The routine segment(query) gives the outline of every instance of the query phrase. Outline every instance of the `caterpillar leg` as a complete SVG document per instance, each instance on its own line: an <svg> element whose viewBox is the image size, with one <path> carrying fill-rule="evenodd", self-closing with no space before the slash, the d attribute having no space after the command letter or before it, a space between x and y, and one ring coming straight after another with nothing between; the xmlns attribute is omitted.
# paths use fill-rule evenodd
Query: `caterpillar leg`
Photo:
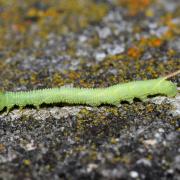
<svg viewBox="0 0 180 180"><path fill-rule="evenodd" d="M34 104L34 106L38 111L40 108L40 104Z"/></svg>
<svg viewBox="0 0 180 180"><path fill-rule="evenodd" d="M121 106L120 105L120 101L115 101L111 103L109 103L117 107Z"/></svg>
<svg viewBox="0 0 180 180"><path fill-rule="evenodd" d="M10 111L13 107L13 105L9 105L11 106L7 106L6 109L7 115L8 115Z"/></svg>
<svg viewBox="0 0 180 180"><path fill-rule="evenodd" d="M9 114L10 110L10 108L6 108L6 110L7 116Z"/></svg>
<svg viewBox="0 0 180 180"><path fill-rule="evenodd" d="M139 99L143 102L146 102L144 101L148 98L146 96L142 96L137 98Z"/></svg>
<svg viewBox="0 0 180 180"><path fill-rule="evenodd" d="M86 103L86 104L91 106L96 107L100 105L101 103L102 102L97 102L95 99L87 102Z"/></svg>
<svg viewBox="0 0 180 180"><path fill-rule="evenodd" d="M100 103L96 103L92 102L87 104L91 106L93 107L96 107L100 105Z"/></svg>
<svg viewBox="0 0 180 180"><path fill-rule="evenodd" d="M134 103L133 102L133 99L131 98L127 99L124 100L126 101L130 104Z"/></svg>
<svg viewBox="0 0 180 180"><path fill-rule="evenodd" d="M24 107L25 106L20 105L19 107L20 111L22 111Z"/></svg>

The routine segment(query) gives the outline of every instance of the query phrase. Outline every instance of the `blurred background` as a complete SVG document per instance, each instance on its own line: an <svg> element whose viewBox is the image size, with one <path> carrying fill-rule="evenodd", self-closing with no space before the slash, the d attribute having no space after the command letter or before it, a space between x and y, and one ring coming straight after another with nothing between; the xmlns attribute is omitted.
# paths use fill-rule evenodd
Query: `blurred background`
<svg viewBox="0 0 180 180"><path fill-rule="evenodd" d="M106 87L118 83L155 78L166 75L180 69L180 0L174 0L38 0L0 0L0 91L16 91L65 86L72 87ZM175 98L159 98L142 102L134 100L134 104L122 103L121 107L107 106L98 107L57 105L43 106L38 110L32 107L28 107L22 110L16 107L7 114L4 110L0 115L0 179L6 180L11 179L122 179L179 179L180 162L179 149L179 95ZM170 79L179 86L180 79L176 76Z"/></svg>

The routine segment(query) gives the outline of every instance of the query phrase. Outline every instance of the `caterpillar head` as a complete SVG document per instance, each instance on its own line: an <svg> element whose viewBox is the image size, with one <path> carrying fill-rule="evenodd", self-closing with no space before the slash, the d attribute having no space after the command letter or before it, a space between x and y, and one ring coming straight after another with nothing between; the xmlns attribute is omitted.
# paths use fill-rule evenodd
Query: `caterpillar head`
<svg viewBox="0 0 180 180"><path fill-rule="evenodd" d="M0 111L2 111L4 109L5 105L5 97L4 92L0 91Z"/></svg>
<svg viewBox="0 0 180 180"><path fill-rule="evenodd" d="M177 87L175 84L170 81L162 79L158 85L157 89L158 88L159 89L159 93L162 94L172 97L176 96L177 92L178 92Z"/></svg>

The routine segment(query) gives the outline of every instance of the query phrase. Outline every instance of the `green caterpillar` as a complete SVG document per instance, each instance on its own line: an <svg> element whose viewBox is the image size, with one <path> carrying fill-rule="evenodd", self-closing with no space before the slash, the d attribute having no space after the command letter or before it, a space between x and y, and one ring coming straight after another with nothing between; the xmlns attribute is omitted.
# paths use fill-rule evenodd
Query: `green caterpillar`
<svg viewBox="0 0 180 180"><path fill-rule="evenodd" d="M180 70L170 75L165 77L155 79L142 81L135 81L127 83L119 84L115 85L105 88L97 88L93 89L89 88L68 88L64 87L48 89L37 90L16 92L0 92L0 112L6 107L8 111L16 105L22 108L28 105L32 105L38 108L42 103L48 104L59 103L80 104L84 104L92 106L98 106L102 104L118 105L122 101L128 101L129 103L133 102L133 98L137 98L143 101L150 95L163 95L173 97L177 94L177 86L173 83L171 81L167 81L166 79L180 73Z"/></svg>

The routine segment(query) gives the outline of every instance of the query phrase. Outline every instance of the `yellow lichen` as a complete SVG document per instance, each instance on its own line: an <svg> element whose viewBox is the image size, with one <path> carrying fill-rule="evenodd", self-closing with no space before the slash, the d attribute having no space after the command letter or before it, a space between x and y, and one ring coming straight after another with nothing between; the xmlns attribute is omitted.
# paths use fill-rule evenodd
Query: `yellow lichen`
<svg viewBox="0 0 180 180"><path fill-rule="evenodd" d="M31 163L32 162L28 159L26 159L23 161L24 165L29 166Z"/></svg>

